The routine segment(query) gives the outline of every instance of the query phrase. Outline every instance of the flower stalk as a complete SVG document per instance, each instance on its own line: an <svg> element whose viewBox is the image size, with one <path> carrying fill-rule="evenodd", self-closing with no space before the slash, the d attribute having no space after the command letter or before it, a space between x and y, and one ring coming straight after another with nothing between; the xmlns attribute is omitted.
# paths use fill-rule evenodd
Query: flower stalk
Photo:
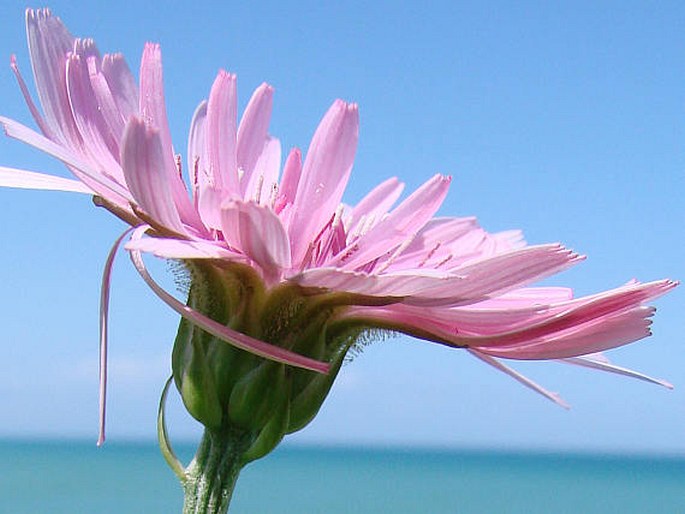
<svg viewBox="0 0 685 514"><path fill-rule="evenodd" d="M223 431L214 431L206 428L194 459L186 470L185 479L183 483L184 497L183 514L223 514L227 512L240 471L244 464L244 452L251 442L250 433L235 429Z"/></svg>

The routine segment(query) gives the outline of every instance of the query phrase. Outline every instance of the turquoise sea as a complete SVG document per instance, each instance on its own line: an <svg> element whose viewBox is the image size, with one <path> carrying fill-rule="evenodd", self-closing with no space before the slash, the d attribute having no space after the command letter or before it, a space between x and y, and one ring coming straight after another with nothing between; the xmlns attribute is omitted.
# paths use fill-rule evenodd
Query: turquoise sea
<svg viewBox="0 0 685 514"><path fill-rule="evenodd" d="M685 458L604 456L483 451L460 451L286 447L247 468L241 476L231 510L231 514L343 514L390 513L394 514L485 513L530 514L569 513L676 514L685 513ZM90 442L16 442L0 441L0 512L9 514L138 513L181 513L181 491L153 443L109 443L99 450ZM191 453L191 446L179 447L179 453L187 458Z"/></svg>

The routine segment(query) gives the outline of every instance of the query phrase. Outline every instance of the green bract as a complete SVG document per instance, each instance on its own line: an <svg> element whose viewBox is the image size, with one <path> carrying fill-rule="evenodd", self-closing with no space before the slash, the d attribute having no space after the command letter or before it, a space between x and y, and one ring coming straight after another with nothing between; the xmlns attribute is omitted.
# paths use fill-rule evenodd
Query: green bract
<svg viewBox="0 0 685 514"><path fill-rule="evenodd" d="M270 452L286 434L300 430L314 418L326 397L348 351L365 332L364 328L340 320L339 314L345 309L349 295L326 293L289 284L282 284L269 289L253 269L242 264L186 261L185 265L190 277L188 304L191 308L220 323L255 338L331 364L330 374L322 374L267 360L231 346L184 319L180 324L173 351L172 361L173 379L189 413L208 429L216 432L239 431L251 442L244 454L244 462L259 458Z"/></svg>

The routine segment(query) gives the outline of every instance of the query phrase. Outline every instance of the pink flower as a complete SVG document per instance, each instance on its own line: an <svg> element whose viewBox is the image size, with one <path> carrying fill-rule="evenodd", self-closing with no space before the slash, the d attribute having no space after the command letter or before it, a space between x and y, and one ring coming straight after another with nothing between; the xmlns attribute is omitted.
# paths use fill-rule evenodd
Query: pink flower
<svg viewBox="0 0 685 514"><path fill-rule="evenodd" d="M466 350L557 402L561 400L504 365L498 358L526 360L555 359L669 385L609 363L599 352L647 337L653 309L644 305L677 285L668 279L644 284L636 282L593 296L573 300L570 288L526 286L578 263L582 258L558 244L527 246L518 231L490 234L481 229L474 218L440 218L434 216L446 196L451 179L437 174L396 206L404 185L395 178L382 182L354 207L341 203L354 160L359 123L357 106L337 99L320 122L303 160L299 149L289 151L281 172L281 143L268 133L274 90L266 83L256 89L238 123L236 77L222 70L192 118L187 153L188 185L183 181L181 159L174 153L167 121L159 46L148 43L143 51L138 85L121 55L100 55L92 39L74 39L59 20L45 10L27 12L28 43L43 115L33 103L13 58L12 66L41 135L11 119L0 118L7 134L64 161L77 181L0 167L0 185L86 193L135 229L125 246L142 277L167 304L193 323L229 343L262 356L299 367L326 373L330 365L231 328L178 301L154 282L143 263L142 252L185 261L206 260L220 266L239 263L253 268L269 292L286 283L298 287L308 296L320 295L322 304L337 306L331 322L385 329ZM118 241L108 259L103 284L103 351L105 347L109 273Z"/></svg>

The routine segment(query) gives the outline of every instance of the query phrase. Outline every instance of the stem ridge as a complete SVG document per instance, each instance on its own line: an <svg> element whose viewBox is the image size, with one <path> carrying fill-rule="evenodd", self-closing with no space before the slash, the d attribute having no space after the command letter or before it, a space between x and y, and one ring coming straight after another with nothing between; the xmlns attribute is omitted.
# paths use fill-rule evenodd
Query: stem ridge
<svg viewBox="0 0 685 514"><path fill-rule="evenodd" d="M203 436L195 457L186 470L186 479L183 485L185 496L183 514L225 514L228 510L229 505L239 473L243 466L242 456L251 442L251 433L235 429L219 431L206 429Z"/></svg>

